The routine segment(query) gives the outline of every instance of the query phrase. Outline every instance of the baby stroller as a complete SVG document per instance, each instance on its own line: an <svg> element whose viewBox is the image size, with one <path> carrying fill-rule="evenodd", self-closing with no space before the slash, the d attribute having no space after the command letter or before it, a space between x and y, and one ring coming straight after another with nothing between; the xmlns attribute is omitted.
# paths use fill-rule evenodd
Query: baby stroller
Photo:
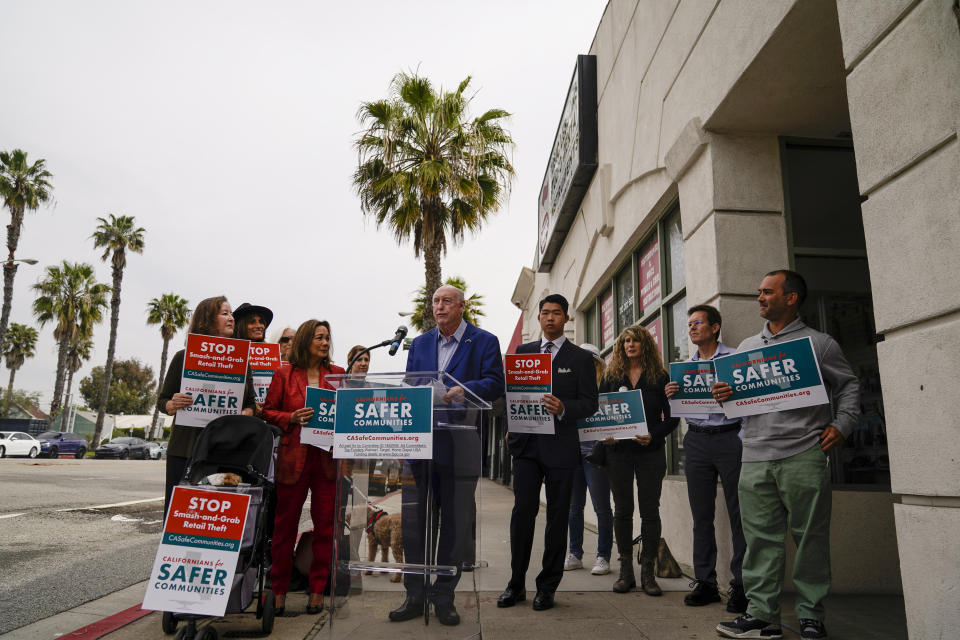
<svg viewBox="0 0 960 640"><path fill-rule="evenodd" d="M235 573L226 610L227 614L244 612L256 597L256 616L261 622L263 635L271 634L274 624L275 599L272 592L263 590L272 528L266 516L273 511L270 505L273 495L274 439L281 431L257 418L239 415L219 417L210 422L200 433L180 484L216 491L247 494L251 496ZM206 616L169 612L163 612L162 627L165 634L176 634L176 640L217 640L217 631L209 624L198 631L196 622ZM215 486L203 483L204 479L214 473L232 473L241 476L242 482L236 486ZM177 630L179 621L185 621L186 625Z"/></svg>

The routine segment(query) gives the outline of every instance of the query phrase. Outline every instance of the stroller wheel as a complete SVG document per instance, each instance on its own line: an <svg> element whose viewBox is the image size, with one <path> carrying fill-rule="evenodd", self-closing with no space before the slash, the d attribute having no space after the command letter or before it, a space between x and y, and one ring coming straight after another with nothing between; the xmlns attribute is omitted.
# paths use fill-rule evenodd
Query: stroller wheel
<svg viewBox="0 0 960 640"><path fill-rule="evenodd" d="M171 635L177 631L178 621L172 612L163 612L162 617L162 629L164 634Z"/></svg>
<svg viewBox="0 0 960 640"><path fill-rule="evenodd" d="M262 606L263 606L261 623L263 634L269 634L272 632L274 626L275 612L275 596L272 590L264 590L262 598Z"/></svg>
<svg viewBox="0 0 960 640"><path fill-rule="evenodd" d="M210 625L207 625L200 630L196 637L197 640L218 640L218 634L215 628Z"/></svg>

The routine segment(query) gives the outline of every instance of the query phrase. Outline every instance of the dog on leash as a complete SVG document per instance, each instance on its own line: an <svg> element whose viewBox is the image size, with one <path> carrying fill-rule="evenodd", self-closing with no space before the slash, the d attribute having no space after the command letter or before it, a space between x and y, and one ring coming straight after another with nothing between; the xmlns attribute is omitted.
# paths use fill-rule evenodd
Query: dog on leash
<svg viewBox="0 0 960 640"><path fill-rule="evenodd" d="M388 549L392 550L395 562L403 563L403 553L401 519L401 514L388 514L382 510L368 505L367 512L367 524L365 528L368 544L368 559L374 562L379 547L381 551L381 562L388 563ZM391 573L390 582L401 582L401 573ZM375 573L373 571L366 571L367 576Z"/></svg>

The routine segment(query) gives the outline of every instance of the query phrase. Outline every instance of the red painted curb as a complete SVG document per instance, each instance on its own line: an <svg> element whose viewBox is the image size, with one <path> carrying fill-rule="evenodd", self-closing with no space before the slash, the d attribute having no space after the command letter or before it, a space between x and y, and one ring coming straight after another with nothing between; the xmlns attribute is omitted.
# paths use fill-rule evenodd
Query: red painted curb
<svg viewBox="0 0 960 640"><path fill-rule="evenodd" d="M64 634L59 638L80 638L84 640L96 640L153 612L152 610L143 610L139 604L130 608L86 626L69 633Z"/></svg>

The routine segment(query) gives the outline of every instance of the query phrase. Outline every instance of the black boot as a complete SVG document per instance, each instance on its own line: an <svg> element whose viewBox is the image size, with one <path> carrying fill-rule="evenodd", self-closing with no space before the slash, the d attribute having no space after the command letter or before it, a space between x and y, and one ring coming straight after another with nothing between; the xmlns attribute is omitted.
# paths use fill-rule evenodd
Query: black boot
<svg viewBox="0 0 960 640"><path fill-rule="evenodd" d="M654 596L662 596L662 591L656 581L654 568L655 556L641 556L641 588L647 595Z"/></svg>
<svg viewBox="0 0 960 640"><path fill-rule="evenodd" d="M636 588L636 583L634 571L632 553L620 554L620 568L619 577L612 587L613 591L619 593L626 593Z"/></svg>

